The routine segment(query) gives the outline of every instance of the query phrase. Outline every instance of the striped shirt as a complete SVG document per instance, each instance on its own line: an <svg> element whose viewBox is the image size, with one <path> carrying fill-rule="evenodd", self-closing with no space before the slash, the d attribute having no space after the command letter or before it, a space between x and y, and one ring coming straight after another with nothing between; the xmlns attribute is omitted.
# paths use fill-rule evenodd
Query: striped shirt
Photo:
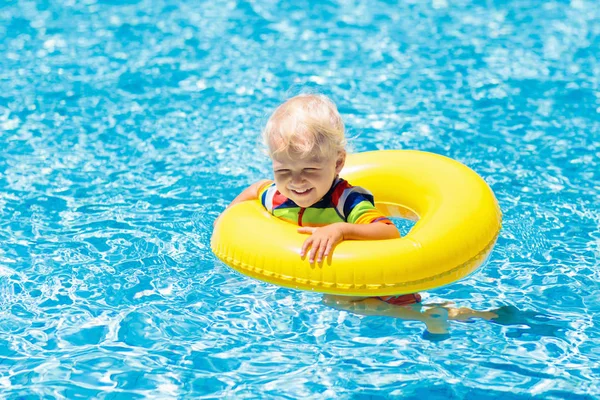
<svg viewBox="0 0 600 400"><path fill-rule="evenodd" d="M350 185L347 181L337 177L331 188L323 198L308 208L299 207L296 203L281 194L277 189L274 182L267 182L258 190L259 198L262 204L272 215L301 226L310 226L314 227L323 226L338 222L346 222L354 224L367 224L377 222L392 224L390 220L375 208L373 195L364 188Z"/></svg>

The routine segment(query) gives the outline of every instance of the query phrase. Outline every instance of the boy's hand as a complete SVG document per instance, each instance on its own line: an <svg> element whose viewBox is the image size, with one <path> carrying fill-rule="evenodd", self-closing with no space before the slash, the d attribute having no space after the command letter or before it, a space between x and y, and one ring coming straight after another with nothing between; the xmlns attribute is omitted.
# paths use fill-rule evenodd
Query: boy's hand
<svg viewBox="0 0 600 400"><path fill-rule="evenodd" d="M321 227L303 227L297 229L299 233L308 234L312 235L304 242L299 255L303 258L310 247L309 258L309 262L314 264L315 254L317 257L317 262L319 263L330 254L335 246L344 240L343 227L345 223L336 223Z"/></svg>

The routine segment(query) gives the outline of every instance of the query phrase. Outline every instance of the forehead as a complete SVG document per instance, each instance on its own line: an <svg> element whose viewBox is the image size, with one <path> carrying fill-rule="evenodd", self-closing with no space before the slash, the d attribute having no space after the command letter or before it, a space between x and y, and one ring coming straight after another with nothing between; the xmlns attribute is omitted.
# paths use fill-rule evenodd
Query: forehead
<svg viewBox="0 0 600 400"><path fill-rule="evenodd" d="M322 164L325 160L322 156L318 155L310 155L306 156L299 153L289 152L283 151L272 155L272 160L274 165L284 165L317 164Z"/></svg>

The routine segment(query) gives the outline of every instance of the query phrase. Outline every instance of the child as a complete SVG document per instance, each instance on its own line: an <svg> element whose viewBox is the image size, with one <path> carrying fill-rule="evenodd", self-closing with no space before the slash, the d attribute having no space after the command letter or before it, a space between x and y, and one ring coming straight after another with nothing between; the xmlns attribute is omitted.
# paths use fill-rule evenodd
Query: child
<svg viewBox="0 0 600 400"><path fill-rule="evenodd" d="M259 199L265 208L276 217L299 225L298 232L309 236L304 242L300 252L301 257L308 255L309 263L320 262L331 254L337 244L344 240L377 240L397 238L401 236L392 222L375 208L372 194L361 187L356 187L339 177L346 158L344 125L336 106L326 96L309 94L293 97L278 107L268 120L263 135L273 167L274 181L264 180L254 183L237 196L230 205L243 201ZM394 297L390 295L380 300L395 304L419 302L419 294Z"/></svg>

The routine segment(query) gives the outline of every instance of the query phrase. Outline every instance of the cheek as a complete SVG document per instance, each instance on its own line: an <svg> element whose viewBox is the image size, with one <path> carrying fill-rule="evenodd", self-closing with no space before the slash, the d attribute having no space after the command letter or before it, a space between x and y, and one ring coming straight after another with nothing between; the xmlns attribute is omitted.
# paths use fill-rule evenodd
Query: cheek
<svg viewBox="0 0 600 400"><path fill-rule="evenodd" d="M281 177L275 177L274 180L276 186L279 191L282 192L285 190L285 185L286 179Z"/></svg>

